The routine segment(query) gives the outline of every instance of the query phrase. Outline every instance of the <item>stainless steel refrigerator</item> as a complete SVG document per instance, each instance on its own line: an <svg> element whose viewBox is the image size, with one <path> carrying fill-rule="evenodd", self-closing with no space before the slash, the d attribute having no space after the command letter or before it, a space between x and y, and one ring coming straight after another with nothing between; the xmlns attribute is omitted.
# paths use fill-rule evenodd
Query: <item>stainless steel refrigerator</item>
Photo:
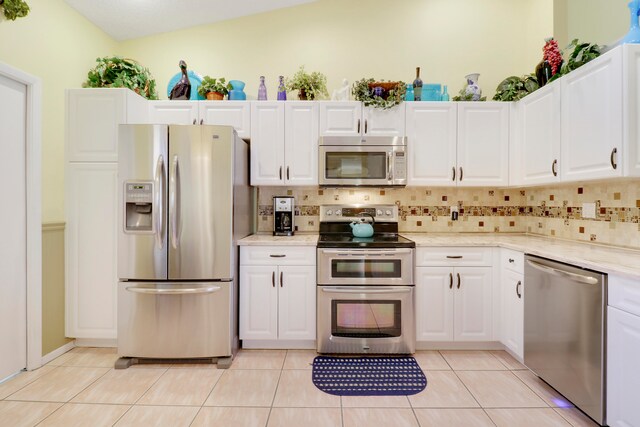
<svg viewBox="0 0 640 427"><path fill-rule="evenodd" d="M248 173L248 144L239 138L231 126L214 126L121 125L119 129L119 155L118 172L120 188L118 259L118 356L128 358L229 358L237 351L238 240L251 232L251 196ZM121 361L121 367L129 366Z"/></svg>

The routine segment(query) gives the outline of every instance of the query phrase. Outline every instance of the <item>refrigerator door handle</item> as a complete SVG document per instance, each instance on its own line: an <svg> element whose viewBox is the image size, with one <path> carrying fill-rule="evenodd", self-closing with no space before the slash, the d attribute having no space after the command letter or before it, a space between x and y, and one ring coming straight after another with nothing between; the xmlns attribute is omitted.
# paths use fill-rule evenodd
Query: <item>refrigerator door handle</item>
<svg viewBox="0 0 640 427"><path fill-rule="evenodd" d="M184 288L180 289L176 288L152 288L130 287L126 287L125 289L130 292L138 293L142 294L163 295L182 295L205 294L217 292L221 289L219 286L207 286L209 287L189 288Z"/></svg>
<svg viewBox="0 0 640 427"><path fill-rule="evenodd" d="M154 202L156 209L155 213L156 243L159 248L163 248L164 244L165 229L164 212L165 177L164 164L164 160L162 155L160 155L156 163L155 182L156 191L155 192L155 198Z"/></svg>
<svg viewBox="0 0 640 427"><path fill-rule="evenodd" d="M178 228L180 223L180 193L179 189L180 185L179 166L178 156L174 155L172 163L172 169L170 174L169 203L170 203L169 210L169 214L171 218L171 243L173 248L177 250L179 239L179 232Z"/></svg>

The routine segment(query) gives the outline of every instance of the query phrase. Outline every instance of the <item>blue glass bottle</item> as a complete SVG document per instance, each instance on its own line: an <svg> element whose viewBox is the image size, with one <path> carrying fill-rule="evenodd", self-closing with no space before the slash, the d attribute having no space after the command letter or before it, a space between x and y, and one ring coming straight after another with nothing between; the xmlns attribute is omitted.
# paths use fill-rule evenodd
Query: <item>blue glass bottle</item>
<svg viewBox="0 0 640 427"><path fill-rule="evenodd" d="M447 85L444 85L443 88L443 90L441 98L442 101L449 101L450 99L448 92Z"/></svg>
<svg viewBox="0 0 640 427"><path fill-rule="evenodd" d="M409 84L406 84L406 88L405 101L413 101L415 100L414 95L414 91L413 86L410 82Z"/></svg>
<svg viewBox="0 0 640 427"><path fill-rule="evenodd" d="M416 67L416 77L414 81L413 80L414 97L415 101L421 101L422 90L423 82L420 77L420 67Z"/></svg>

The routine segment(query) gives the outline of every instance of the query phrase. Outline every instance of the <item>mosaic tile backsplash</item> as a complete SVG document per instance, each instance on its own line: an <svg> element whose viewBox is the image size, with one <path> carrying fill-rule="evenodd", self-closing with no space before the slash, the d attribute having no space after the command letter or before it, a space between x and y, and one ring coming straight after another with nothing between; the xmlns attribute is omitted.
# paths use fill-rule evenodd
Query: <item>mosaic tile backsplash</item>
<svg viewBox="0 0 640 427"><path fill-rule="evenodd" d="M523 232L583 241L590 241L627 247L640 248L640 180L581 184L568 184L520 189L462 188L426 188L422 187L392 188L352 188L346 189L307 187L259 187L258 192L258 231L268 232L273 230L273 217L272 196L295 196L296 212L295 224L298 231L319 231L319 206L327 204L366 203L398 205L401 219L399 226L401 232ZM583 218L583 203L596 203L596 219ZM449 208L455 205L459 210L459 219L452 222Z"/></svg>

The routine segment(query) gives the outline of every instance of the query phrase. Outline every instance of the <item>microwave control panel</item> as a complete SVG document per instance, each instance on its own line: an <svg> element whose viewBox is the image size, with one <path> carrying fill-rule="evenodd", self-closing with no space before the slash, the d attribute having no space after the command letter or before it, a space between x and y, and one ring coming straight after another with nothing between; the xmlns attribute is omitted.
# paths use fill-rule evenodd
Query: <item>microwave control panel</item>
<svg viewBox="0 0 640 427"><path fill-rule="evenodd" d="M396 151L394 157L394 180L406 180L407 176L406 169L407 169L406 164L406 156L404 151Z"/></svg>

